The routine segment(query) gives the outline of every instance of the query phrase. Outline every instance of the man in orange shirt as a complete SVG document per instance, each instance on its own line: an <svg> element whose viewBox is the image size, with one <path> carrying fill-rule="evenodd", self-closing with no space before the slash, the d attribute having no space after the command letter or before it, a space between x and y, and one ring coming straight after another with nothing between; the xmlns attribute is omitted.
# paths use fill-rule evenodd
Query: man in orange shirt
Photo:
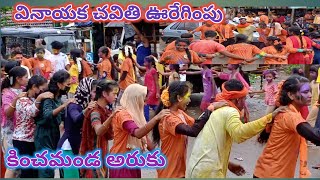
<svg viewBox="0 0 320 180"><path fill-rule="evenodd" d="M236 26L232 24L229 24L229 20L230 21L227 17L220 25L218 30L222 37L223 37L224 41L224 42L220 43L222 44L226 47L227 46L235 43L233 30L236 30Z"/></svg>
<svg viewBox="0 0 320 180"><path fill-rule="evenodd" d="M205 32L209 30L216 31L218 30L219 26L218 24L213 24L212 22L208 21L206 21L204 25L200 26L191 32L193 35L196 32L201 32L201 36L200 39L203 40L205 39Z"/></svg>
<svg viewBox="0 0 320 180"><path fill-rule="evenodd" d="M19 61L21 65L26 66L28 68L30 69L28 70L32 70L32 68L31 64L27 58L23 57L23 55L21 51L16 50L12 52L11 53L11 59L14 60Z"/></svg>
<svg viewBox="0 0 320 180"><path fill-rule="evenodd" d="M298 51L294 49L290 50L285 46L282 45L280 40L278 37L274 36L269 36L267 39L267 47L265 47L261 50L264 52L268 54L270 54L282 56L286 56L291 52L296 52ZM264 64L288 64L287 59L273 58L265 58Z"/></svg>
<svg viewBox="0 0 320 180"><path fill-rule="evenodd" d="M246 62L250 64L251 63L255 60L263 58L263 57L278 58L286 59L287 57L285 56L271 55L264 52L255 46L247 43L248 42L248 38L247 36L242 34L238 34L236 37L236 44L228 46L226 49L230 52L243 58L249 59L253 59L249 61ZM228 62L228 64L239 64L244 63L243 60L242 60L235 58L230 58Z"/></svg>
<svg viewBox="0 0 320 180"><path fill-rule="evenodd" d="M264 22L260 22L259 24L259 28L257 28L257 32L259 33L259 47L260 49L264 47L265 47L265 46L267 42L267 38L271 30L271 29L267 27L267 26Z"/></svg>
<svg viewBox="0 0 320 180"><path fill-rule="evenodd" d="M101 59L102 57L102 60L97 66L99 73L99 78L102 79L106 78L108 80L113 80L112 75L112 66L111 62L109 58L110 56L110 52L108 48L104 46L102 47L100 47L99 50L98 54Z"/></svg>
<svg viewBox="0 0 320 180"><path fill-rule="evenodd" d="M235 58L245 60L245 59L241 57L228 52L224 46L214 41L214 40L216 36L217 35L215 31L206 31L205 34L206 39L198 41L190 45L190 49L196 52L201 56L206 58L206 61L203 62L203 64L212 64L212 58L216 57L215 53L219 53L226 56L231 58Z"/></svg>
<svg viewBox="0 0 320 180"><path fill-rule="evenodd" d="M198 64L203 62L203 59L199 57L197 53L189 49L190 42L188 41L190 40L183 39L179 38L181 39L176 40L175 45L176 45L176 49L167 51L163 53L160 59L160 63L171 64Z"/></svg>
<svg viewBox="0 0 320 180"><path fill-rule="evenodd" d="M30 62L32 66L33 71L33 75L40 75L44 77L48 80L50 79L50 74L52 70L51 66L51 62L49 60L45 59L44 60L45 49L41 48L37 48L35 51L37 57L36 58L32 58L31 57Z"/></svg>
<svg viewBox="0 0 320 180"><path fill-rule="evenodd" d="M164 48L163 52L171 50L175 50L176 48L176 44L175 46L176 41L176 40L170 43ZM187 39L191 42L192 42L194 41L193 34L189 33L185 33L181 35L181 39Z"/></svg>

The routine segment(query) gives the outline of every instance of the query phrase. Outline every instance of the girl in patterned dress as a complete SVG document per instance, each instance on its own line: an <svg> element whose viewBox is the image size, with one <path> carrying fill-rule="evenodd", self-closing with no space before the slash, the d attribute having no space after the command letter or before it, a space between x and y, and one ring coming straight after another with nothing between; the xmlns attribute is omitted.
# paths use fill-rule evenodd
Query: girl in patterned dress
<svg viewBox="0 0 320 180"><path fill-rule="evenodd" d="M25 96L17 100L16 107L16 121L13 134L13 146L17 149L20 156L22 155L33 156L35 152L34 138L36 126L34 122L34 118L37 114L39 110L38 109L42 100L47 98L52 99L54 95L50 92L42 93L47 87L47 80L43 77L38 75L34 75L29 81L25 91L26 92ZM20 178L37 178L38 176L36 169L21 169Z"/></svg>
<svg viewBox="0 0 320 180"><path fill-rule="evenodd" d="M276 72L272 70L267 70L263 72L263 77L267 82L265 83L264 88L260 91L252 91L251 94L258 93L265 93L265 104L267 105L266 114L273 112L276 106L275 103L275 97L278 91L278 85L274 80L276 77Z"/></svg>

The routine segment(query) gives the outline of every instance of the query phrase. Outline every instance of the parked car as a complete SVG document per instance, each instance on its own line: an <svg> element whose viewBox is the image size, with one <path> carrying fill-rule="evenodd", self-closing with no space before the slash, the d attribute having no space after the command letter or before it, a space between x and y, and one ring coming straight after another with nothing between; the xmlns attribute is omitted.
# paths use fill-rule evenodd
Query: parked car
<svg viewBox="0 0 320 180"><path fill-rule="evenodd" d="M58 41L64 44L64 48L60 50L64 53L69 53L71 49L76 48L76 42L74 32L69 30L64 30L49 28L17 28L10 27L6 28L0 28L1 33L2 43L3 43L2 47L1 52L3 56L9 54L9 47L11 43L15 42L19 42L22 46L22 50L24 55L28 57L33 57L34 44L36 39L43 39L46 43L45 48L50 51L52 51L50 44L54 41Z"/></svg>
<svg viewBox="0 0 320 180"><path fill-rule="evenodd" d="M161 39L166 43L169 43L181 37L181 34L187 33L190 31L192 31L198 27L202 25L202 23L200 22L174 22L169 25L162 31L162 35ZM254 36L253 42L258 42L259 34L260 33L256 32L252 35ZM201 33L202 32L197 32L194 34L194 38L196 39L200 39ZM234 34L236 35L239 33L236 31L234 31ZM235 25L231 20L230 23Z"/></svg>

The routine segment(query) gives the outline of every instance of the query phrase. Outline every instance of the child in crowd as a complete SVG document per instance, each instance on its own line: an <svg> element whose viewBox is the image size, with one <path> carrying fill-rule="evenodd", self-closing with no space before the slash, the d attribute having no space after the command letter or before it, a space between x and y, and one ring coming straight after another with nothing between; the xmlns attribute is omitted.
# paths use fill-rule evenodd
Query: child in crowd
<svg viewBox="0 0 320 180"><path fill-rule="evenodd" d="M140 71L146 71L145 76L144 86L146 86L148 90L147 100L146 103L144 111L147 122L149 121L150 107L154 112L159 104L160 94L160 90L158 78L158 74L156 68L155 61L153 56L147 56L144 60L144 67L141 66L137 63L134 64L138 67Z"/></svg>
<svg viewBox="0 0 320 180"><path fill-rule="evenodd" d="M81 61L82 61L81 54L81 50L79 49L72 49L70 53L70 57L73 61L73 62L69 71L70 77L71 75L71 80L70 89L68 94L69 98L73 98L77 88L79 84L79 82L83 77L83 69Z"/></svg>
<svg viewBox="0 0 320 180"><path fill-rule="evenodd" d="M110 49L104 46L100 48L99 47L99 52L98 54L99 56L102 60L97 66L99 74L99 79L105 79L110 80L115 79L112 76L112 63L110 59L111 57L110 53L111 55Z"/></svg>
<svg viewBox="0 0 320 180"><path fill-rule="evenodd" d="M175 81L180 81L180 77L179 73L180 69L180 65L178 64L170 64L169 66L170 72L158 72L163 76L169 76L169 77L168 81L167 86L170 86L168 85Z"/></svg>
<svg viewBox="0 0 320 180"><path fill-rule="evenodd" d="M266 81L262 90L258 91L252 91L251 94L258 93L265 93L265 103L267 106L266 113L265 113L266 115L273 112L275 109L275 97L278 91L278 86L276 82L274 82L274 80L276 77L276 72L273 70L267 70L263 72L263 77Z"/></svg>
<svg viewBox="0 0 320 180"><path fill-rule="evenodd" d="M83 125L82 128L82 135L80 149L80 155L84 155L97 149L101 149L101 157L106 157L109 151L108 140L113 139L113 134L110 125L114 113L112 113L112 105L116 100L119 89L118 84L114 81L106 80L104 79L99 82L96 87L96 94L94 99L96 102L95 106L85 112ZM93 169L81 169L81 177L86 178L104 178L108 177L108 170L105 165L105 161L104 159L101 168Z"/></svg>
<svg viewBox="0 0 320 180"><path fill-rule="evenodd" d="M202 79L204 94L201 103L200 108L203 113L214 100L217 93L217 89L213 74L211 69L211 65L209 64L203 64L201 65L203 69L201 71L189 72L184 72L188 75L195 75L200 74L202 75Z"/></svg>

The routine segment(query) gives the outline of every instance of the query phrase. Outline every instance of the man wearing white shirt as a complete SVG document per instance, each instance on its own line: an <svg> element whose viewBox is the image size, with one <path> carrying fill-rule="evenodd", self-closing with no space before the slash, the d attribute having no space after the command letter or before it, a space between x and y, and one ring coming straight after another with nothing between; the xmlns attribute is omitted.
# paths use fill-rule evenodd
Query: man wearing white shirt
<svg viewBox="0 0 320 180"><path fill-rule="evenodd" d="M237 24L240 24L240 19L242 15L240 12L238 14L237 12L237 17L235 17L232 21Z"/></svg>
<svg viewBox="0 0 320 180"><path fill-rule="evenodd" d="M59 51L63 48L63 44L62 43L57 41L54 41L51 43L53 54L52 53L48 60L50 60L53 67L52 67L54 72L53 73L58 71L61 70L67 70L67 72L70 68L70 63L67 55Z"/></svg>

